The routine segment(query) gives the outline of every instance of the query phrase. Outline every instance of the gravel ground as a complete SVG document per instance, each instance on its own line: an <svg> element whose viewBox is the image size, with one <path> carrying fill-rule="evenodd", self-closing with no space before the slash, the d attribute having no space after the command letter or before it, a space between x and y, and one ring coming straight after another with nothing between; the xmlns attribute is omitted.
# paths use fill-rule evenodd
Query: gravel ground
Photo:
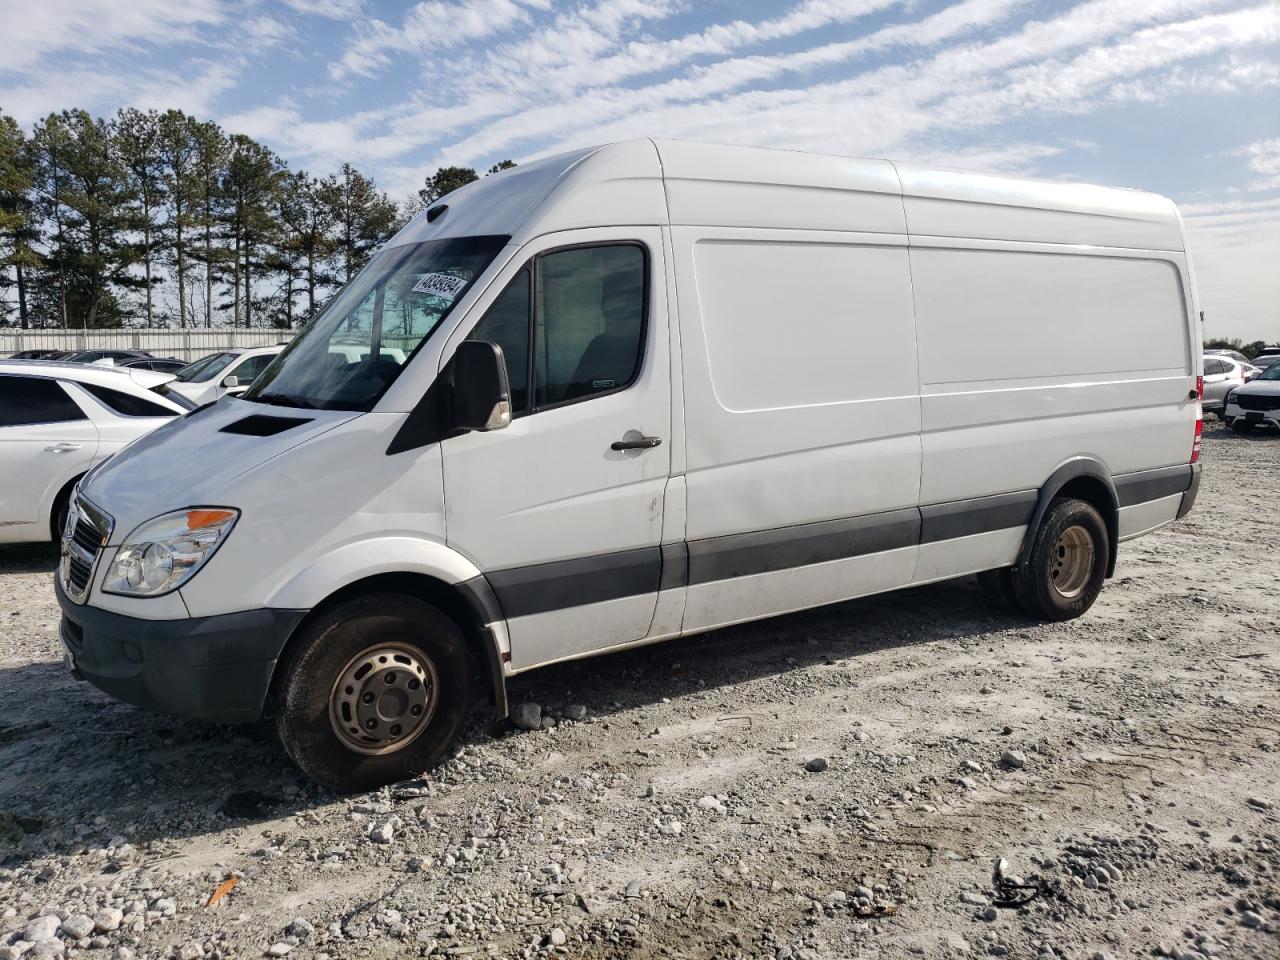
<svg viewBox="0 0 1280 960"><path fill-rule="evenodd" d="M455 757L432 775L364 796L337 798L302 779L264 727L228 728L153 716L113 701L63 672L47 549L0 549L0 956L124 957L687 956L799 958L918 957L1280 957L1280 470L1280 436L1235 437L1210 421L1199 507L1186 521L1122 547L1118 572L1087 617L1045 626L984 607L973 583L952 583L867 599L542 672L513 684L512 699L539 705L556 723L534 733L476 723ZM206 902L231 879L238 881L213 907Z"/></svg>

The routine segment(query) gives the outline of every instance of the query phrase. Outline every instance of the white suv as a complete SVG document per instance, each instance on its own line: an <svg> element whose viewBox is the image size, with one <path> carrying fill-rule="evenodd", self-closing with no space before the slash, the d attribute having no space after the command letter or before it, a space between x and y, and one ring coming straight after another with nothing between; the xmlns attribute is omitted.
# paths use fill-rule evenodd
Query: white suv
<svg viewBox="0 0 1280 960"><path fill-rule="evenodd" d="M166 387L173 375L139 369L32 361L0 361L0 543L58 539L74 485L90 468L144 434L192 409L192 404Z"/></svg>
<svg viewBox="0 0 1280 960"><path fill-rule="evenodd" d="M238 394L248 387L283 349L283 344L260 348L230 350L208 355L179 370L170 389L184 396L198 406L214 401L226 394Z"/></svg>

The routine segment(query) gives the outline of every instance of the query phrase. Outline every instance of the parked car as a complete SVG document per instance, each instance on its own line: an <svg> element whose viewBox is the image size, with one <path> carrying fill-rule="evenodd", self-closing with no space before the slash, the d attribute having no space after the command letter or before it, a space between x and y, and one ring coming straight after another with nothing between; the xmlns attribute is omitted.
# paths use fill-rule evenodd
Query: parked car
<svg viewBox="0 0 1280 960"><path fill-rule="evenodd" d="M16 352L7 359L16 360L46 360L55 359L66 354L61 351L48 349L34 349Z"/></svg>
<svg viewBox="0 0 1280 960"><path fill-rule="evenodd" d="M224 351L206 356L176 372L172 388L199 406L214 401L226 394L242 393L263 371L283 348L280 344L266 347Z"/></svg>
<svg viewBox="0 0 1280 960"><path fill-rule="evenodd" d="M165 388L172 375L151 372L37 361L0 361L0 542L56 540L62 531L72 487L90 468L144 434L192 408L192 404Z"/></svg>
<svg viewBox="0 0 1280 960"><path fill-rule="evenodd" d="M1204 357L1213 356L1226 357L1244 365L1250 365L1250 359L1238 351L1232 349L1218 348L1213 349L1207 349L1203 351Z"/></svg>
<svg viewBox="0 0 1280 960"><path fill-rule="evenodd" d="M64 362L88 364L100 363L107 361L113 364L120 363L132 359L146 359L152 357L148 352L135 350L99 349L94 349L68 353L59 359Z"/></svg>
<svg viewBox="0 0 1280 960"><path fill-rule="evenodd" d="M1223 356L1207 356L1203 357L1204 410L1225 419L1225 399L1228 393L1249 381L1255 374L1251 372L1257 369Z"/></svg>
<svg viewBox="0 0 1280 960"><path fill-rule="evenodd" d="M1280 345L1264 347L1255 355L1255 360L1262 357L1273 357L1280 356Z"/></svg>
<svg viewBox="0 0 1280 960"><path fill-rule="evenodd" d="M1261 370L1264 370L1277 363L1280 362L1280 353L1268 355L1262 355L1254 358L1253 365Z"/></svg>
<svg viewBox="0 0 1280 960"><path fill-rule="evenodd" d="M80 484L74 532L56 582L68 666L111 695L157 711L229 721L273 717L285 750L314 779L344 791L401 780L445 758L485 687L504 716L507 678L539 667L860 596L981 572L987 589L1031 617L1063 621L1086 613L1115 568L1118 544L1185 516L1197 497L1201 430L1199 313L1175 204L1153 194L787 152L647 139L561 154L453 191L394 236L242 397L226 398L133 445Z"/></svg>
<svg viewBox="0 0 1280 960"><path fill-rule="evenodd" d="M127 368L143 369L175 374L189 365L186 361L173 358L144 358L124 361L117 365Z"/></svg>
<svg viewBox="0 0 1280 960"><path fill-rule="evenodd" d="M1256 426L1268 426L1280 428L1280 363L1272 363L1252 382L1232 390L1226 399L1224 418L1230 428L1239 432L1245 432Z"/></svg>

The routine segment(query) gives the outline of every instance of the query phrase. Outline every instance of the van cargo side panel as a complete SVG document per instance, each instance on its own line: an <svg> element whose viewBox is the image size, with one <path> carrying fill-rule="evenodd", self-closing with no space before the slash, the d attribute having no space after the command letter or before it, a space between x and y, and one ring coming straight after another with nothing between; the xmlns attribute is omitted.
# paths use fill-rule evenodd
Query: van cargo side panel
<svg viewBox="0 0 1280 960"><path fill-rule="evenodd" d="M923 444L922 503L934 503L1039 487L1060 464L1075 456L1095 457L1115 475L1188 461L1196 403L1188 398L1194 384L1181 266L1163 254L1071 252L1002 248L962 249L935 238L912 239L911 257L920 338Z"/></svg>
<svg viewBox="0 0 1280 960"><path fill-rule="evenodd" d="M737 534L751 534L917 507L920 459L914 332L907 253L901 237L673 226L680 306L687 434L687 535L691 543ZM731 609L789 610L770 585L792 592L800 571L771 569L766 565L744 592L745 577L691 586L684 626L688 631L734 620ZM855 557L827 562L820 550L809 563L814 579L800 591L815 605L909 582L916 546L892 545L896 565L881 566ZM787 193L779 187L777 203L786 203Z"/></svg>

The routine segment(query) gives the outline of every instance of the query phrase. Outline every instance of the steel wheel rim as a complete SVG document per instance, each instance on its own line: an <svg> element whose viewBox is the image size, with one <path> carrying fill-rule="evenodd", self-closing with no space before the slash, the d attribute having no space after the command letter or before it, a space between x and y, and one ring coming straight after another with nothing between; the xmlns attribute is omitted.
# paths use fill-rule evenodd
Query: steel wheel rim
<svg viewBox="0 0 1280 960"><path fill-rule="evenodd" d="M430 722L439 702L439 682L434 663L420 651L404 644L388 643L368 648L353 657L338 675L329 699L329 717L332 729L344 746L356 752L371 756L385 755L404 749L417 738Z"/></svg>
<svg viewBox="0 0 1280 960"><path fill-rule="evenodd" d="M1050 581L1057 593L1065 599L1074 599L1084 591L1091 577L1094 567L1094 544L1092 536L1084 527L1076 525L1064 530L1053 549L1050 567Z"/></svg>

